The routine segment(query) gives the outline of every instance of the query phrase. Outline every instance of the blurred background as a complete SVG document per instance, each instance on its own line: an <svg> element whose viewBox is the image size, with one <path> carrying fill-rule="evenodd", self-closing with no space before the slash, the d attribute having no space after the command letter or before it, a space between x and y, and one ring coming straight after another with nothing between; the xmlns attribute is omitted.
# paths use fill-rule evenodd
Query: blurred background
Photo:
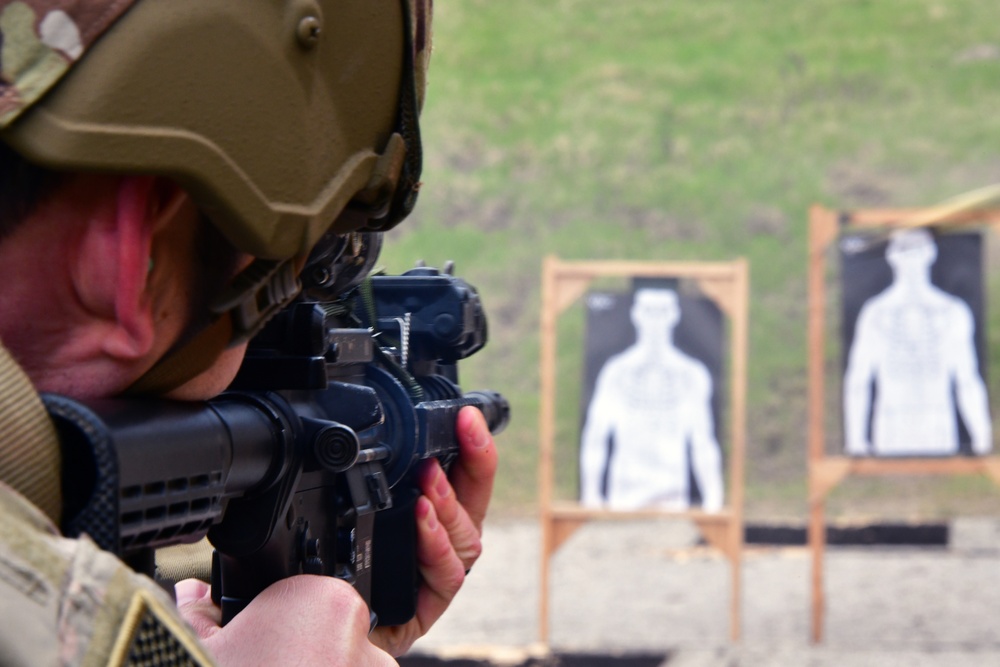
<svg viewBox="0 0 1000 667"><path fill-rule="evenodd" d="M380 265L395 274L421 259L434 266L455 259L456 273L480 289L490 320L490 344L461 367L463 388L495 388L511 399L514 421L499 440L502 457L493 513L531 517L537 500L540 271L546 253L565 259L722 260L747 257L751 265L746 521L802 523L806 515L806 331L807 211L812 202L835 208L923 207L1000 179L1000 27L995 0L742 0L449 0L436 3L430 85L422 122L425 139L424 189L413 217L388 235ZM1000 516L1000 491L983 477L851 478L831 494L826 508L830 519L933 521L964 514ZM574 498L582 354L582 308L561 317L559 407L560 495ZM988 303L1000 279L1000 248L988 239L987 311L990 378L998 377L1000 313ZM830 451L840 451L838 386L829 386ZM828 333L830 378L841 365L835 321ZM836 275L830 275L831 298L836 305Z"/></svg>

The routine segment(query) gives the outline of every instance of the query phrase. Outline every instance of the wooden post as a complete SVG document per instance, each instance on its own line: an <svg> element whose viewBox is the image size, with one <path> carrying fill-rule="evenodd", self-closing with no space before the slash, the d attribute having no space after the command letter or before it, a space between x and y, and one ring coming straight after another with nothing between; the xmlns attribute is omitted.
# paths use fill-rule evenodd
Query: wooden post
<svg viewBox="0 0 1000 667"><path fill-rule="evenodd" d="M733 513L730 522L730 539L735 552L730 555L732 588L731 621L731 639L738 642L742 629L742 556L744 536L745 454L746 432L746 389L749 324L749 264L743 258L735 263L733 292L735 296L734 308L730 314L732 325L731 337L732 359L731 405L730 490L730 505Z"/></svg>
<svg viewBox="0 0 1000 667"><path fill-rule="evenodd" d="M811 474L814 465L823 458L825 446L824 435L824 405L825 399L824 376L825 350L825 281L826 271L825 252L830 241L836 234L836 220L830 213L818 206L810 208L808 295L808 409L809 413L808 452L809 469ZM810 473L808 537L812 558L812 621L811 634L813 643L822 641L823 616L825 610L823 571L823 555L825 544L825 523L823 498L814 495Z"/></svg>
<svg viewBox="0 0 1000 667"><path fill-rule="evenodd" d="M544 259L542 274L542 293L540 369L540 400L539 443L540 457L539 484L541 543L541 570L539 624L540 641L547 645L549 634L549 559L555 548L553 532L552 507L552 484L555 417L555 366L556 312L555 303L558 260L553 256L548 256Z"/></svg>

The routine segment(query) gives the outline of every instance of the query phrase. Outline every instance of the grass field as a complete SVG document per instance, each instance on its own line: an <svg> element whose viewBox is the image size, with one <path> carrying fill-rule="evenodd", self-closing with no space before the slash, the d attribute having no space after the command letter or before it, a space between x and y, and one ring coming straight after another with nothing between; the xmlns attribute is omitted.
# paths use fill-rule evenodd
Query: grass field
<svg viewBox="0 0 1000 667"><path fill-rule="evenodd" d="M501 390L511 399L515 421L500 440L503 458L496 503L508 511L529 511L536 496L540 265L546 253L567 259L726 260L745 255L751 263L752 288L749 377L748 510L751 517L799 517L805 512L806 212L813 201L837 208L930 205L954 194L1000 180L1000 30L993 0L746 0L742 2L679 0L454 0L436 3L435 44L424 124L426 158L422 198L414 217L388 236L382 265L396 273L420 257L435 265L454 258L458 273L479 287L491 318L491 344L464 366L463 385ZM834 510L910 517L1000 511L1000 495L981 479L848 483L830 499ZM570 448L575 434L573 361L580 351L566 342L560 432ZM991 308L992 378L998 378L1000 323ZM573 458L566 454L565 492L571 493ZM572 334L581 326L571 313L565 325Z"/></svg>

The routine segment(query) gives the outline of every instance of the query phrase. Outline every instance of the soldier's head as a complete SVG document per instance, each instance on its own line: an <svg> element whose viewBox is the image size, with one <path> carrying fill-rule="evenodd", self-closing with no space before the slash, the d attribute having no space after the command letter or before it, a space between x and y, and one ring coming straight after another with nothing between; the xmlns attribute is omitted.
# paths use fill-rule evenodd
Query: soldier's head
<svg viewBox="0 0 1000 667"><path fill-rule="evenodd" d="M70 191L81 197L112 191L116 206L196 217L194 268L224 275L194 280L186 289L210 305L208 319L227 322L215 339L238 345L300 290L297 277L318 245L326 258L364 245L345 242L348 234L382 232L399 223L412 209L419 185L421 152L418 122L430 49L430 0L238 0L0 0L0 234L8 238L55 193ZM214 281L225 288L201 289Z"/></svg>
<svg viewBox="0 0 1000 667"><path fill-rule="evenodd" d="M925 228L899 230L894 232L890 238L886 250L886 259L896 275L903 273L926 274L937 257L937 247L931 232Z"/></svg>

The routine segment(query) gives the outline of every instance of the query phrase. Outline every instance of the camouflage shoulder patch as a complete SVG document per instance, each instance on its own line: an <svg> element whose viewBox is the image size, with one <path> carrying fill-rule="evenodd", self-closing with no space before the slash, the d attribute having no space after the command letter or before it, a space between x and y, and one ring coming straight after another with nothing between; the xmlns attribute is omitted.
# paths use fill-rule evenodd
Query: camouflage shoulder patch
<svg viewBox="0 0 1000 667"><path fill-rule="evenodd" d="M192 640L189 629L164 607L162 601L142 589L135 591L108 662L109 667L151 667L155 666L200 667L209 667L215 664L197 643Z"/></svg>
<svg viewBox="0 0 1000 667"><path fill-rule="evenodd" d="M109 26L122 15L136 0L0 0L0 128L9 124L28 107L43 96L72 66Z"/></svg>

